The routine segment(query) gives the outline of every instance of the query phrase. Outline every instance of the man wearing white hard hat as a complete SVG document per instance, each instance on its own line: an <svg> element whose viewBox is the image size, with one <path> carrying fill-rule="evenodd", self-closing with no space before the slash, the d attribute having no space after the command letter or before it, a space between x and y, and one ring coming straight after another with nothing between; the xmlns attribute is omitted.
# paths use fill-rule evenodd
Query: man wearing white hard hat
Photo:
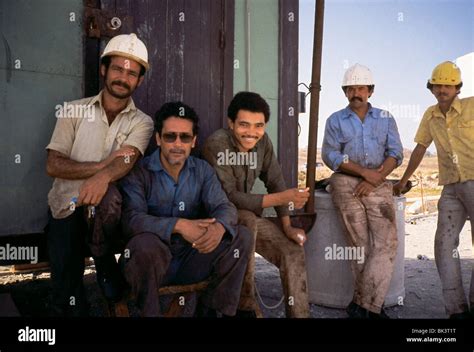
<svg viewBox="0 0 474 352"><path fill-rule="evenodd" d="M120 299L123 283L111 245L118 235L120 226L121 196L114 183L130 171L138 158L143 155L153 131L153 123L151 118L136 108L131 96L143 81L145 72L149 67L147 50L143 42L134 34L116 36L109 41L101 57L100 73L104 80L104 89L96 96L65 103L57 107L56 115L57 121L51 140L48 145L47 172L55 180L48 196L50 219L47 234L51 269L52 291L51 314L62 316L88 315L83 284L84 260L87 245L94 258L99 286L107 299L115 301Z"/></svg>
<svg viewBox="0 0 474 352"><path fill-rule="evenodd" d="M470 314L462 281L460 258L458 251L460 233L469 215L471 223L471 228L474 229L474 164L473 160L474 150L474 97L459 99L458 95L462 86L461 71L453 62L446 61L435 67L426 86L439 102L426 110L415 137L416 146L411 156L406 170L399 183L394 186L394 192L399 194L421 162L428 146L434 141L437 151L439 170L439 184L444 186L438 205L438 222L435 237L435 259L442 285L443 293L447 315L453 319L473 318L474 314L474 267L472 271L470 291Z"/></svg>
<svg viewBox="0 0 474 352"><path fill-rule="evenodd" d="M395 120L389 112L373 107L368 101L374 91L374 83L371 71L367 67L357 64L347 70L343 78L342 88L349 102L347 107L332 114L327 120L322 150L323 161L335 172L330 179L331 193L334 204L340 213L345 226L348 243L358 249L357 253L363 253L363 259L352 262L352 268L355 279L355 289L352 301L346 310L350 318L389 318L382 308L391 280L397 248L397 235L395 213L392 197L392 184L385 179L393 170L402 163L403 150Z"/></svg>

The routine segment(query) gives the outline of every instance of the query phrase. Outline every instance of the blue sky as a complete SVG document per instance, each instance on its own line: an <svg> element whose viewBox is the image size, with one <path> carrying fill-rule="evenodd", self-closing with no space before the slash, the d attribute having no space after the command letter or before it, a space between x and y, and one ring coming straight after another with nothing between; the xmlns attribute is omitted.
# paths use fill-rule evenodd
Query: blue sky
<svg viewBox="0 0 474 352"><path fill-rule="evenodd" d="M474 0L433 1L423 0L384 0L374 1L326 0L324 27L320 113L318 140L318 147L322 142L324 128L327 117L332 113L345 107L348 103L340 87L345 68L356 63L364 64L372 70L375 82L375 92L370 101L374 106L390 110L396 119L404 147L411 149L415 146L413 139L422 115L427 107L436 103L435 99L425 87L432 70L438 63L448 60L453 60L474 51ZM299 82L310 83L311 73L314 13L315 0L300 0ZM300 147L307 145L308 121L308 114L300 114L300 121L302 132L299 138ZM309 110L309 95L306 102ZM305 87L300 86L298 90L302 91Z"/></svg>

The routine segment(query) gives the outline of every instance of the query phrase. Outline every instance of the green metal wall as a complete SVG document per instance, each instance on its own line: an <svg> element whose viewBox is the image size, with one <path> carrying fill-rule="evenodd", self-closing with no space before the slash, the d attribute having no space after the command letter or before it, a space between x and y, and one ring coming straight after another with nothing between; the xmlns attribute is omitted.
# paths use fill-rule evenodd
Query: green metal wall
<svg viewBox="0 0 474 352"><path fill-rule="evenodd" d="M0 206L0 235L33 233L42 232L47 220L47 195L52 181L45 173L46 152L44 148L48 144L56 121L55 114L55 105L82 97L83 71L82 16L83 0L14 0L0 0Z"/></svg>
<svg viewBox="0 0 474 352"><path fill-rule="evenodd" d="M235 23L234 68L234 93L245 90L249 90L259 93L270 104L271 114L270 121L266 130L272 141L276 153L278 153L278 90L279 86L278 77L278 54L279 5L278 0L236 0ZM259 181L254 188L254 192L260 193L265 190L263 184ZM250 11L250 16L246 15Z"/></svg>

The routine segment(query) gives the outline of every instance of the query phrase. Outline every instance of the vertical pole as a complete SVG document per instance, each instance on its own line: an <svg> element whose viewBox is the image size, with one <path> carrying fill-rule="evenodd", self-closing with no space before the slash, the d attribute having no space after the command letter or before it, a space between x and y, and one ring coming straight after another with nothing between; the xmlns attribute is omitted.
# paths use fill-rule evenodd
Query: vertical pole
<svg viewBox="0 0 474 352"><path fill-rule="evenodd" d="M319 105L321 85L320 86L321 74L322 50L323 33L324 11L324 0L316 0L314 32L313 52L312 77L310 88L311 95L310 110L309 135L307 161L307 170L306 187L310 187L310 197L306 205L305 212L308 213L314 213L314 194L316 170L317 142Z"/></svg>

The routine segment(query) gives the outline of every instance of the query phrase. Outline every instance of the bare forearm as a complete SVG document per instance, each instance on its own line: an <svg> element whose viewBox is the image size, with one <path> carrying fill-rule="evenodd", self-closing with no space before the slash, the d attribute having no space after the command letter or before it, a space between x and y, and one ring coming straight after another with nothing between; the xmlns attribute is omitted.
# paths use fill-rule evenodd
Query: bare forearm
<svg viewBox="0 0 474 352"><path fill-rule="evenodd" d="M264 195L262 204L262 208L266 208L283 205L282 202L281 198L279 193L271 193L273 194L268 194Z"/></svg>
<svg viewBox="0 0 474 352"><path fill-rule="evenodd" d="M392 157L388 157L382 164L383 168L381 172L381 174L384 178L388 176L397 166L397 161L396 159Z"/></svg>
<svg viewBox="0 0 474 352"><path fill-rule="evenodd" d="M404 173L402 177L401 182L407 182L412 175L416 170L420 164L423 158L427 148L419 144L417 144L411 155L407 168Z"/></svg>
<svg viewBox="0 0 474 352"><path fill-rule="evenodd" d="M289 216L284 216L280 218L280 220L284 229L290 227L291 227L291 221Z"/></svg>
<svg viewBox="0 0 474 352"><path fill-rule="evenodd" d="M102 169L103 167L102 163L98 162L78 162L70 159L64 156L58 155L60 154L56 152L50 151L48 154L47 168L47 172L51 177L74 180L81 179L85 179L90 177L94 175Z"/></svg>
<svg viewBox="0 0 474 352"><path fill-rule="evenodd" d="M120 179L129 173L137 159L139 155L135 155L127 158L119 157L115 159L109 164L97 173L103 174L108 178L110 183Z"/></svg>
<svg viewBox="0 0 474 352"><path fill-rule="evenodd" d="M350 160L347 160L349 161L343 163L339 166L339 170L342 171L347 174L363 177L363 174L365 170L365 168L364 168L358 164Z"/></svg>

